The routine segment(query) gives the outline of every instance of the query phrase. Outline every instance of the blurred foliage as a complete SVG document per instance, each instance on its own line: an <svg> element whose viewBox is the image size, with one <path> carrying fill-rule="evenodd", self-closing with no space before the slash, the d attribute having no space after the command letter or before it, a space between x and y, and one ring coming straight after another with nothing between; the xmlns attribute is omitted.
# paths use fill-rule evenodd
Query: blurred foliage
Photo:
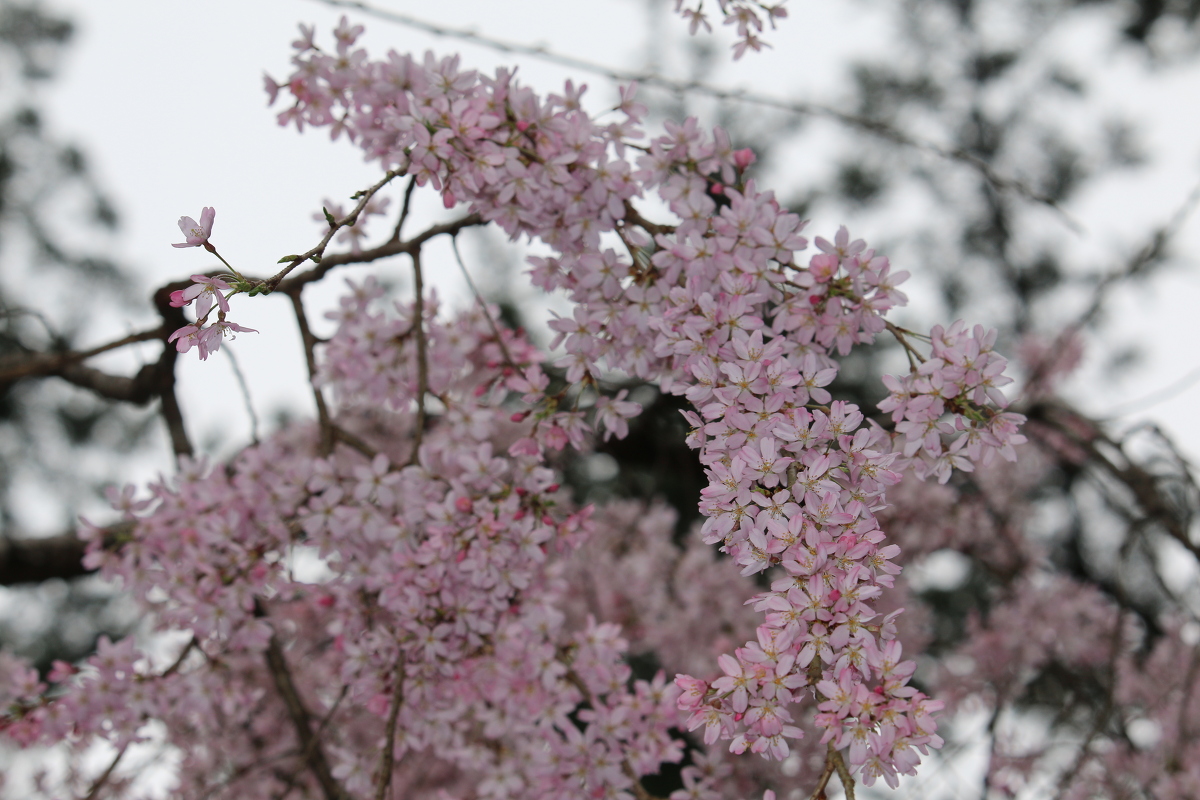
<svg viewBox="0 0 1200 800"><path fill-rule="evenodd" d="M130 310L145 305L144 294L131 289L139 283L108 256L105 246L118 223L118 212L90 173L85 153L75 144L60 140L46 123L39 102L41 90L53 79L74 32L71 22L36 3L0 1L0 366L16 365L31 354L65 352L97 344L97 323L106 309ZM102 485L118 480L124 459L146 443L153 424L145 412L105 400L56 379L0 383L0 537L58 534L70 531L83 500L100 496ZM92 581L1 590L6 608L0 615L0 642L33 657L43 667L53 658L74 658L89 651L100 632L122 633L131 622L110 605L112 591Z"/></svg>

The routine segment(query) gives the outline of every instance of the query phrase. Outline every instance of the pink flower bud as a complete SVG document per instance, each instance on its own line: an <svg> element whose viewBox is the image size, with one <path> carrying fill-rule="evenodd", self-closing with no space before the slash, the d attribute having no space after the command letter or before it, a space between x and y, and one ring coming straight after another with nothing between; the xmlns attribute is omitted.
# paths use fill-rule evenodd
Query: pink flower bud
<svg viewBox="0 0 1200 800"><path fill-rule="evenodd" d="M734 163L739 170L744 170L757 161L754 151L749 148L733 151L733 157Z"/></svg>

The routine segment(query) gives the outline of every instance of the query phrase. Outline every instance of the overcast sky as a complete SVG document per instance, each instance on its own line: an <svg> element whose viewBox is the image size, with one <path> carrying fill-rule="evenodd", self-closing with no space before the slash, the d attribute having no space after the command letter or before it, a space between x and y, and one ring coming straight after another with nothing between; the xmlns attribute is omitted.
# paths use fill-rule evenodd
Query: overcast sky
<svg viewBox="0 0 1200 800"><path fill-rule="evenodd" d="M311 247L322 232L311 217L325 198L344 199L379 176L345 140L331 144L326 133L280 129L266 104L261 75L286 76L297 21L313 23L325 39L343 11L312 0L208 0L202 4L160 0L53 0L47 4L73 18L78 34L47 99L52 129L79 142L123 217L116 257L144 275L143 290L216 266L202 250L173 250L180 215L198 216L203 205L217 208L214 240L233 265L250 274L268 275L279 256ZM1200 71L1166 66L1149 81L1137 81L1143 57L1131 48L1117 48L1099 32L1113 27L1084 21L1061 45L1090 53L1096 64L1097 102L1122 110L1144 126L1153 168L1107 178L1068 206L1085 231L1072 235L1079 257L1114 264L1128 247L1170 216L1200 178ZM642 68L655 57L644 0L442 0L438 3L377 0L378 6L521 43L536 44L612 66ZM1131 379L1116 384L1098 370L1106 343L1097 343L1072 392L1091 411L1101 413L1155 393L1200 366L1192 305L1200 294L1198 221L1192 217L1179 240L1177 268L1150 288L1124 289L1114 306L1120 335L1156 345L1155 357ZM850 53L879 52L887 43L880 3L863 0L791 0L791 18L770 39L776 47L716 76L714 82L787 97L837 103L846 81L841 67ZM294 324L284 298L236 298L233 318L262 332L241 336L233 345L250 378L252 398L260 416L286 404L306 411L310 406ZM613 90L608 80L434 36L352 12L345 12L368 27L364 41L375 57L389 50L462 52L466 66L487 69L519 62L522 81L552 91L571 75L590 83L593 108L602 109ZM222 429L226 448L248 437L248 423L226 359L219 355L202 365L190 354L180 368L182 398L195 440L203 445ZM1199 385L1122 419L1154 419L1181 438L1189 453L1200 458ZM450 295L462 290L452 261L436 279ZM796 169L820 172L820 157L797 153ZM840 220L817 220L809 231L829 234ZM870 238L869 220L849 219L854 231ZM663 14L663 24L678 33L683 24ZM918 274L920 265L899 264Z"/></svg>

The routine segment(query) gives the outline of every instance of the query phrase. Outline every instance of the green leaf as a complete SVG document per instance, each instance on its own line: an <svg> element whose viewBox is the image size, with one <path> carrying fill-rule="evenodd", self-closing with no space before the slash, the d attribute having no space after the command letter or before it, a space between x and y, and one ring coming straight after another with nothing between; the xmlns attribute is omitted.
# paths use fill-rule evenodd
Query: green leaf
<svg viewBox="0 0 1200 800"><path fill-rule="evenodd" d="M315 254L311 257L315 264L316 263L320 263L321 261L321 257L319 254Z"/></svg>
<svg viewBox="0 0 1200 800"><path fill-rule="evenodd" d="M336 221L332 214L324 206L322 209L324 213L325 218L331 228L336 226Z"/></svg>
<svg viewBox="0 0 1200 800"><path fill-rule="evenodd" d="M291 261L298 261L301 257L297 255L290 255L281 258L276 262L280 264Z"/></svg>

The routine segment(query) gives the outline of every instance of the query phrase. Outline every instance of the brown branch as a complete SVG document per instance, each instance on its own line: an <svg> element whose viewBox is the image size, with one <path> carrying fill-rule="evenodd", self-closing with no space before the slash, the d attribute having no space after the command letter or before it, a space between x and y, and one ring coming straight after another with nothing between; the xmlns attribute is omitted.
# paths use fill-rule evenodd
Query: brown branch
<svg viewBox="0 0 1200 800"><path fill-rule="evenodd" d="M173 451L176 457L193 455L193 450L187 435L180 407L174 389L174 383L173 378L170 384L161 390L161 412L167 426L172 445Z"/></svg>
<svg viewBox="0 0 1200 800"><path fill-rule="evenodd" d="M6 586L40 582L55 578L67 579L84 575L91 572L83 567L82 561L87 544L71 533L42 538L20 539L0 538L0 585Z"/></svg>
<svg viewBox="0 0 1200 800"><path fill-rule="evenodd" d="M98 797L100 792L106 784L129 747L128 743L122 746L103 773L92 784L84 800L94 800Z"/></svg>
<svg viewBox="0 0 1200 800"><path fill-rule="evenodd" d="M405 657L402 650L396 665L395 685L393 692L387 721L385 745L381 755L379 781L376 788L375 800L384 800L392 781L394 766L394 748L396 728L399 711L402 704L404 695L403 690L405 675Z"/></svg>
<svg viewBox="0 0 1200 800"><path fill-rule="evenodd" d="M828 783L835 771L835 765L832 754L836 752L833 745L833 742L829 742L824 767L814 790L810 796L809 800L827 800L826 790Z"/></svg>
<svg viewBox="0 0 1200 800"><path fill-rule="evenodd" d="M304 272L282 281L278 287L279 291L290 292L298 287L322 279L332 268L352 264L364 264L401 254L411 254L417 252L426 241L441 235L451 235L466 228L487 224L479 214L471 214L456 220L432 226L411 239L404 241L390 241L377 247L354 252L338 253L322 258L319 264Z"/></svg>
<svg viewBox="0 0 1200 800"><path fill-rule="evenodd" d="M1121 444L1108 437L1099 425L1061 403L1045 401L1036 404L1028 410L1028 418L1047 425L1083 452L1089 462L1099 467L1128 489L1146 519L1158 523L1169 536L1181 544L1195 557L1200 559L1200 547L1191 540L1186 522L1170 504L1169 499L1159 486L1159 478L1129 458ZM1125 464L1117 463L1105 450L1121 457ZM1090 431L1090 435L1084 435L1083 430Z"/></svg>
<svg viewBox="0 0 1200 800"><path fill-rule="evenodd" d="M0 385L7 384L25 378L58 375L66 368L97 355L135 343L164 338L165 328L161 327L132 334L121 339L83 351L45 352L30 352L4 359L0 367Z"/></svg>
<svg viewBox="0 0 1200 800"><path fill-rule="evenodd" d="M308 768L320 785L326 800L351 800L350 796L334 777L327 758L311 727L311 717L300 696L286 662L282 647L276 634L272 633L266 654L266 661L277 690L286 707L305 755L304 760ZM256 600L256 611L266 615Z"/></svg>
<svg viewBox="0 0 1200 800"><path fill-rule="evenodd" d="M82 561L86 551L86 543L73 532L38 538L16 538L0 537L0 587L40 582L52 579L70 579L95 572L84 567ZM104 545L110 546L129 534L133 524L129 522L120 522L103 529Z"/></svg>

